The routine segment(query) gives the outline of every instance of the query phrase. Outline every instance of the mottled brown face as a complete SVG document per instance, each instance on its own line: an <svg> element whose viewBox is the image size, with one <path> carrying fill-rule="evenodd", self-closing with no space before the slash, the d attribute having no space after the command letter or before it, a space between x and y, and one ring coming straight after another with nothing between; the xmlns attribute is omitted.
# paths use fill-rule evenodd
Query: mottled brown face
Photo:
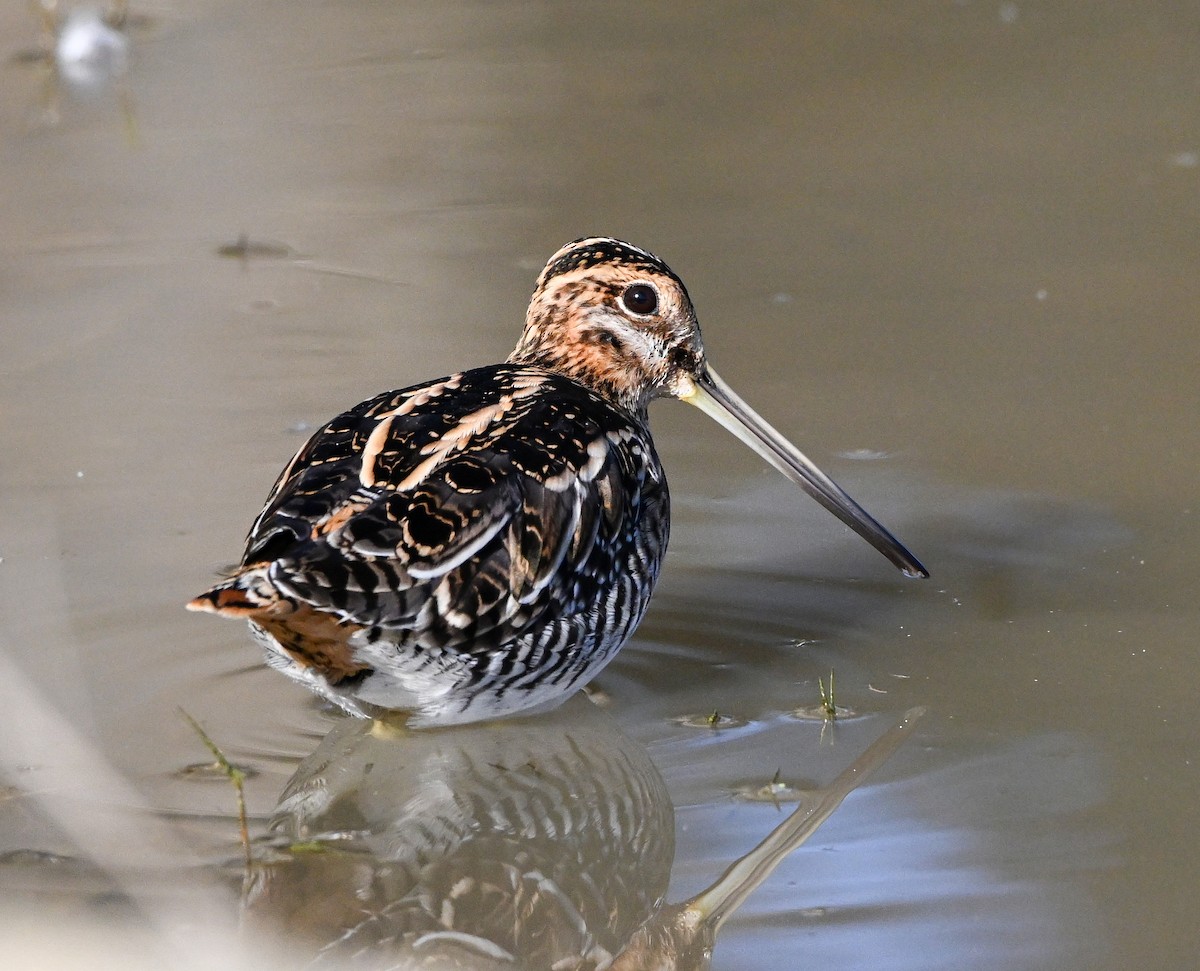
<svg viewBox="0 0 1200 971"><path fill-rule="evenodd" d="M631 410L643 410L654 396L680 396L704 367L704 353L697 320L684 284L665 263L645 251L611 238L589 238L570 243L552 257L540 276L529 307L524 333L510 361L537 364L563 373Z"/></svg>

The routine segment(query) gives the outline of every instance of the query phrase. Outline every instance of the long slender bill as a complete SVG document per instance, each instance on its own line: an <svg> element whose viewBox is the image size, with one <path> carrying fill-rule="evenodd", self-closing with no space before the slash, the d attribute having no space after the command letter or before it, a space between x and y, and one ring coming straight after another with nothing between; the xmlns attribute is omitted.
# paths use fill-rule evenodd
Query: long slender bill
<svg viewBox="0 0 1200 971"><path fill-rule="evenodd" d="M873 546L910 578L927 578L929 572L895 537L802 453L747 405L712 369L706 367L703 373L692 380L692 389L680 395L680 399L697 407L741 440L789 479L798 484L815 499Z"/></svg>

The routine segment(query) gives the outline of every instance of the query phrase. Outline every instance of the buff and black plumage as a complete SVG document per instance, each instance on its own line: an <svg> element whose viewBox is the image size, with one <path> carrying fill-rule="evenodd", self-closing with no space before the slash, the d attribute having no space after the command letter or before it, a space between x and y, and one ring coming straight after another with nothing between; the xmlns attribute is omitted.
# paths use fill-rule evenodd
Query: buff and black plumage
<svg viewBox="0 0 1200 971"><path fill-rule="evenodd" d="M695 313L682 281L654 255L617 239L594 237L569 243L549 260L537 283L520 341L508 361L371 398L323 426L286 466L250 531L242 561L232 576L193 600L188 607L247 619L271 664L352 713L369 716L391 708L412 712L411 725L470 722L553 706L597 674L631 635L644 613L659 574L670 528L667 484L648 429L647 405L656 397L679 397L709 413L866 538L908 575L926 576L922 565L856 503L742 402L707 365Z"/></svg>

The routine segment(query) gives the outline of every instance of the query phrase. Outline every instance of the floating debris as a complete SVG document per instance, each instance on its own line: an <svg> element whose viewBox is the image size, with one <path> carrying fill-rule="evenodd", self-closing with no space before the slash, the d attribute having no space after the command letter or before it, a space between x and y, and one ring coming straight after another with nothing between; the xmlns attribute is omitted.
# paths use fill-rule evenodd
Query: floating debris
<svg viewBox="0 0 1200 971"><path fill-rule="evenodd" d="M232 243L224 244L216 248L216 254L220 257L245 261L254 260L285 260L298 258L298 252L290 246L280 241L265 239L252 239L244 232Z"/></svg>
<svg viewBox="0 0 1200 971"><path fill-rule="evenodd" d="M612 708L614 700L611 694L607 691L594 683L585 686L582 690L584 693L593 704L604 710L608 710Z"/></svg>
<svg viewBox="0 0 1200 971"><path fill-rule="evenodd" d="M735 796L746 801L759 802L770 802L778 807L782 804L800 802L805 794L805 790L781 780L781 770L777 770L771 780L766 785L761 785L752 783L737 787L734 791Z"/></svg>
<svg viewBox="0 0 1200 971"><path fill-rule="evenodd" d="M54 61L60 76L69 84L85 88L99 88L124 75L129 65L129 39L121 30L111 24L109 17L96 10L84 8L72 11L60 25L53 50Z"/></svg>
<svg viewBox="0 0 1200 971"><path fill-rule="evenodd" d="M174 774L175 778L191 781L210 782L228 782L230 777L225 768L217 761L193 763L176 770ZM242 769L243 778L253 778L257 773L255 769Z"/></svg>
<svg viewBox="0 0 1200 971"><path fill-rule="evenodd" d="M749 724L749 719L715 710L702 714L698 713L679 716L671 720L675 723L686 727L717 730L742 727Z"/></svg>
<svg viewBox="0 0 1200 971"><path fill-rule="evenodd" d="M111 89L115 93L130 141L137 143L137 125L133 98L127 82L133 43L130 32L153 26L153 18L130 13L127 0L118 0L106 10L95 7L81 7L64 15L57 0L34 0L33 4L41 23L41 38L37 49L20 52L12 58L13 62L41 68L44 73L40 110L40 123L53 126L61 121L60 101L64 91L81 101Z"/></svg>
<svg viewBox="0 0 1200 971"><path fill-rule="evenodd" d="M892 453L886 451L866 448L861 448L844 451L839 453L839 457L855 461L877 461L887 459L891 457Z"/></svg>
<svg viewBox="0 0 1200 971"><path fill-rule="evenodd" d="M74 865L80 862L76 857L55 853L50 851L27 848L20 848L0 853L0 866L51 866Z"/></svg>

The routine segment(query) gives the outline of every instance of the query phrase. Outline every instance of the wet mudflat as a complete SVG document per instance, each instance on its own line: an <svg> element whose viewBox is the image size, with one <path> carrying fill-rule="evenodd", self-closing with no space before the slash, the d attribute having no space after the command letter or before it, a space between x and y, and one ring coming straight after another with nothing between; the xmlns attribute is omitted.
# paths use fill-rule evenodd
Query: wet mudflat
<svg viewBox="0 0 1200 971"><path fill-rule="evenodd" d="M6 49L1 103L0 648L4 652L0 888L41 962L65 937L43 933L51 918L115 927L117 949L231 930L242 890L232 793L176 710L181 705L247 770L252 829L264 858L305 834L266 829L295 773L349 726L261 664L243 631L181 609L229 561L280 467L317 423L375 392L503 358L514 343L533 278L548 254L574 236L611 232L657 251L688 281L716 368L925 560L933 579L911 583L709 421L669 401L651 413L675 501L671 549L659 593L641 632L596 684L606 703L598 755L578 759L572 793L623 793L646 869L620 899L685 898L707 885L915 705L928 709L915 734L728 921L715 948L714 967L1105 968L1188 966L1200 941L1191 914L1199 713L1194 701L1197 282L1200 127L1194 112L1200 18L1186 4L927 4L919 9L663 6L228 4L134 8L127 69L111 83L80 91L35 57L39 22L19 6L0 15ZM309 901L279 921L312 948L337 915ZM843 714L831 725L815 710L832 669ZM335 865L315 901L357 886Z"/></svg>

